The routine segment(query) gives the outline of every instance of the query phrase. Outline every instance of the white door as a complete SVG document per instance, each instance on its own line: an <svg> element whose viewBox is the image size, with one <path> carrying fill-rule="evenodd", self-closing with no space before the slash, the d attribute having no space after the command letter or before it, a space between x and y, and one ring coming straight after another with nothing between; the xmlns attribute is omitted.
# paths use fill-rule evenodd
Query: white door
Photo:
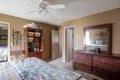
<svg viewBox="0 0 120 80"><path fill-rule="evenodd" d="M73 33L72 29L66 29L66 60L68 61L72 59L72 44L73 42L72 39L73 41L72 36L72 31Z"/></svg>
<svg viewBox="0 0 120 80"><path fill-rule="evenodd" d="M51 31L52 37L52 59L55 59L59 57L59 46L58 35L58 31L57 30L53 30Z"/></svg>

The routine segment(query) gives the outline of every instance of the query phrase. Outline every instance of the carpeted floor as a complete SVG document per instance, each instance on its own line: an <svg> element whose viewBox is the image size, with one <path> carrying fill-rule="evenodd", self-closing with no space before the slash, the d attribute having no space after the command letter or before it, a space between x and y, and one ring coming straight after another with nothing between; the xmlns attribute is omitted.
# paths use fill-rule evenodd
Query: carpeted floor
<svg viewBox="0 0 120 80"><path fill-rule="evenodd" d="M59 68L63 68L68 69L72 71L78 72L78 73L82 74L82 77L78 80L105 80L101 78L91 74L84 72L76 70L73 70L73 67L72 60L68 62L62 62L62 60L63 59L59 58L54 60L48 62L48 63L53 64L59 67Z"/></svg>

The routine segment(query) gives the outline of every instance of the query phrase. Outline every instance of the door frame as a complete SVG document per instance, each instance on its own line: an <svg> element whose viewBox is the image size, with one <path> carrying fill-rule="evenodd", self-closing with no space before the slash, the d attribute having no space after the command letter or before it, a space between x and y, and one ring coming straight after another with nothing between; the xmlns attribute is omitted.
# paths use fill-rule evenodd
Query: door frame
<svg viewBox="0 0 120 80"><path fill-rule="evenodd" d="M62 57L62 38L63 40L62 35L62 30L58 30L58 34L59 42L59 57Z"/></svg>
<svg viewBox="0 0 120 80"><path fill-rule="evenodd" d="M0 22L2 24L7 24L8 26L8 61L12 60L10 58L10 56L11 45L10 41L11 43L10 32L10 23L9 22L1 21Z"/></svg>
<svg viewBox="0 0 120 80"><path fill-rule="evenodd" d="M65 28L64 27L65 35L65 62L67 61L67 57L66 59L67 53L67 29L73 28L73 35L75 31L75 26L70 26ZM74 40L73 43L74 45ZM74 36L75 36L75 35L74 34Z"/></svg>

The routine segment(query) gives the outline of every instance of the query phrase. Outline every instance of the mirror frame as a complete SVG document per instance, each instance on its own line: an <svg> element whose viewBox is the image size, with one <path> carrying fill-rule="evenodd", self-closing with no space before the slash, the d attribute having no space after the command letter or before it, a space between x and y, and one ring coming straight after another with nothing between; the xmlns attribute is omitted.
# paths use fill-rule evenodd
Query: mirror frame
<svg viewBox="0 0 120 80"><path fill-rule="evenodd" d="M113 24L111 23L107 24L105 24L92 26L84 27L84 39L85 43L84 41L85 49L84 49L86 52L86 43L85 45L86 39L86 31L88 30L99 29L106 28L107 30L107 51L101 51L100 55L101 54L106 54L111 55L112 53L112 28Z"/></svg>
<svg viewBox="0 0 120 80"><path fill-rule="evenodd" d="M5 24L8 25L8 61L11 61L10 54L11 46L10 43L11 45L10 41L11 42L10 38L11 34L9 33L11 33L10 28L10 23L9 22L1 21L0 22L1 24Z"/></svg>

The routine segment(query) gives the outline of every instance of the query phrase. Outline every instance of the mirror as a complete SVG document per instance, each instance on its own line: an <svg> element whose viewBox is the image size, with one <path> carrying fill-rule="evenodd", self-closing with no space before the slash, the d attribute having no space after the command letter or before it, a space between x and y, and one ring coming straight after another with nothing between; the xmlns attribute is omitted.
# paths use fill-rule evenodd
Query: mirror
<svg viewBox="0 0 120 80"><path fill-rule="evenodd" d="M8 60L8 25L3 23L0 23L0 62L3 62Z"/></svg>
<svg viewBox="0 0 120 80"><path fill-rule="evenodd" d="M85 45L85 51L90 52L98 53L105 54L111 54L112 52L112 34L111 36L112 32L112 24L103 24L105 25L101 25L86 27L84 28L85 40L84 39L85 43L84 41Z"/></svg>

